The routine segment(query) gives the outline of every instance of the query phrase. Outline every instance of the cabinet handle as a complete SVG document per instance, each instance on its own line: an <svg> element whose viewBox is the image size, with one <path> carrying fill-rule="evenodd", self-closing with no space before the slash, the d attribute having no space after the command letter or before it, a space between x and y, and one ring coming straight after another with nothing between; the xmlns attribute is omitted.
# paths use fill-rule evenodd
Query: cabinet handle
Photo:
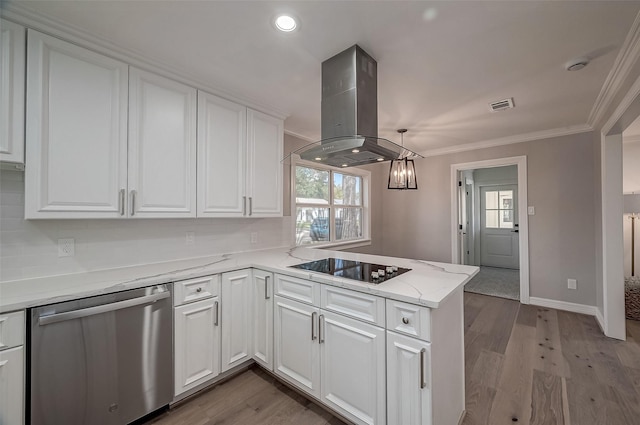
<svg viewBox="0 0 640 425"><path fill-rule="evenodd" d="M313 341L317 338L315 326L315 318L317 314L316 312L312 312L311 317L311 340Z"/></svg>
<svg viewBox="0 0 640 425"><path fill-rule="evenodd" d="M265 276L265 299L269 299L270 298L268 290L268 283L270 276Z"/></svg>
<svg viewBox="0 0 640 425"><path fill-rule="evenodd" d="M420 388L422 389L426 387L426 381L424 375L425 369L425 365L426 349L422 348L420 352Z"/></svg>
<svg viewBox="0 0 640 425"><path fill-rule="evenodd" d="M135 204L136 192L137 191L133 190L131 192L131 216L134 216L135 214Z"/></svg>
<svg viewBox="0 0 640 425"><path fill-rule="evenodd" d="M196 292L200 293L202 290L201 286L200 288L199 286L196 290Z"/></svg>
<svg viewBox="0 0 640 425"><path fill-rule="evenodd" d="M403 323L405 324L409 324L409 319L407 317L403 317L402 320Z"/></svg>
<svg viewBox="0 0 640 425"><path fill-rule="evenodd" d="M324 325L325 327L324 315L321 314L319 317L319 343L324 343L325 339L325 335Z"/></svg>
<svg viewBox="0 0 640 425"><path fill-rule="evenodd" d="M252 197L249 197L249 216L252 216Z"/></svg>
<svg viewBox="0 0 640 425"><path fill-rule="evenodd" d="M245 216L246 216L246 198L248 197L244 196L243 197L243 208L242 215Z"/></svg>
<svg viewBox="0 0 640 425"><path fill-rule="evenodd" d="M217 326L219 325L219 303L220 302L216 301L214 303L214 314L215 318L214 325Z"/></svg>
<svg viewBox="0 0 640 425"><path fill-rule="evenodd" d="M124 189L120 189L119 196L119 207L120 215L123 216L125 215L125 200L126 190Z"/></svg>

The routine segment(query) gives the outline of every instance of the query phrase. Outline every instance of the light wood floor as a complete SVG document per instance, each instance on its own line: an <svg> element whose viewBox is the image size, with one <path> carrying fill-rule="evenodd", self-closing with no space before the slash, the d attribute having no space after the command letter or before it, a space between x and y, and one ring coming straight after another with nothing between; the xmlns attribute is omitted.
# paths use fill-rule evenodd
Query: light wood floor
<svg viewBox="0 0 640 425"><path fill-rule="evenodd" d="M505 424L554 425L640 425L640 322L627 321L627 342L605 338L593 317L521 304L516 301L474 294L465 293L466 416L463 425L501 425ZM173 409L150 422L156 425L285 425L340 425L344 423L280 383L260 369L255 367Z"/></svg>

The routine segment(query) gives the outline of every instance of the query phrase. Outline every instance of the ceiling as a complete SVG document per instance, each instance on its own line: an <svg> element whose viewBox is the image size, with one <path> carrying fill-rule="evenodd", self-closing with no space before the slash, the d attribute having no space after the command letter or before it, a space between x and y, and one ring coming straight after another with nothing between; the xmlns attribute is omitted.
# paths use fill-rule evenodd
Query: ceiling
<svg viewBox="0 0 640 425"><path fill-rule="evenodd" d="M398 142L397 128L409 128L404 144L420 153L540 131L584 126L616 57L640 9L640 1L293 1L49 1L14 1L19 7L34 11L75 30L83 31L179 71L192 79L229 94L286 114L285 131L316 141L320 136L321 62L356 43L378 61L378 87L379 135ZM292 33L278 33L271 21L280 12L290 12L300 19L299 29ZM517 108L491 114L487 103L512 97ZM566 62L579 57L590 57L591 63L581 71L569 72L564 69Z"/></svg>

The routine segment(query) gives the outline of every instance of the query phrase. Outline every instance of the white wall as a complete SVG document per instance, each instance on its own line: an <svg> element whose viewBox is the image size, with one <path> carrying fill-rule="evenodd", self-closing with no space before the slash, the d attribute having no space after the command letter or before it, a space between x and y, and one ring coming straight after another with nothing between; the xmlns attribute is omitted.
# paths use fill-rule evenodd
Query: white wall
<svg viewBox="0 0 640 425"><path fill-rule="evenodd" d="M451 193L450 164L526 155L528 163L528 205L536 206L536 214L529 219L530 267L530 296L587 305L596 305L596 245L595 219L596 191L594 132L579 134L422 159L416 162L419 189L415 191L394 191L385 189L381 191L382 214L373 216L372 220L381 220L383 224L377 226L383 233L381 244L376 247L375 253L386 255L451 262L451 215L450 200ZM567 278L578 279L578 290L567 290ZM380 164L378 172L384 174L386 168Z"/></svg>
<svg viewBox="0 0 640 425"><path fill-rule="evenodd" d="M59 220L24 220L24 173L16 171L1 171L0 176L0 281L64 274L178 259L274 247L288 246L291 239L292 225L289 217L262 219L185 219ZM59 258L57 254L57 238L75 238L75 257ZM195 241L194 245L186 245L186 232L195 232ZM251 232L258 232L258 244L250 244Z"/></svg>

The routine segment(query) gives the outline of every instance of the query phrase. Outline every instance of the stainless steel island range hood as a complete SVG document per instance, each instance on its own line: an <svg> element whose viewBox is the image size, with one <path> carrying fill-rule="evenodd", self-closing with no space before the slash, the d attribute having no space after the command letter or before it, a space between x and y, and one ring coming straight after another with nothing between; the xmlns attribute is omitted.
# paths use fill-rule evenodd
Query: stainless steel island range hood
<svg viewBox="0 0 640 425"><path fill-rule="evenodd" d="M386 139L378 138L377 101L377 62L360 47L355 45L322 63L321 141L306 146L293 153L298 154L302 159L337 167L348 167L392 160L407 156L420 156Z"/></svg>

